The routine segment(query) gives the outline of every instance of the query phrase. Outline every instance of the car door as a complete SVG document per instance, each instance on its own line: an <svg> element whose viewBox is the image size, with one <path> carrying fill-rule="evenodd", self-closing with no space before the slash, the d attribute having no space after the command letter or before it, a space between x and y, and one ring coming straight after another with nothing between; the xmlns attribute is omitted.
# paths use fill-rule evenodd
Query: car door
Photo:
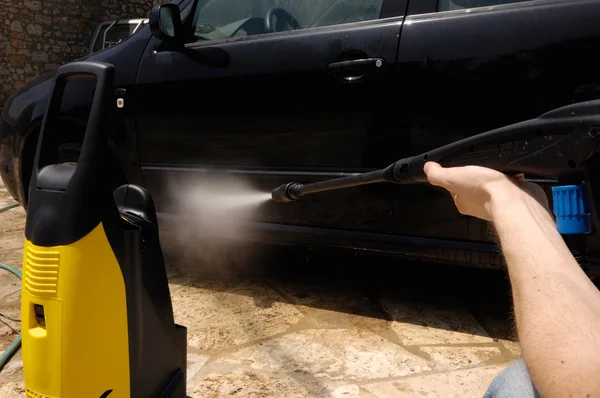
<svg viewBox="0 0 600 398"><path fill-rule="evenodd" d="M402 0L198 0L182 13L183 24L192 31L183 48L172 49L153 38L140 64L137 82L136 106L141 164L146 184L156 201L159 211L170 211L168 193L180 188L172 183L183 178L199 182L207 180L247 186L251 189L266 192L287 181L309 182L372 169L390 163L396 156L393 150L399 136L392 116L399 91L396 80L397 47L407 2ZM390 195L378 189L366 188L316 196L305 201L286 205L269 203L252 219L256 222L326 229L332 233L346 229L382 233L392 233L392 201ZM265 15L272 14L271 32L265 27Z"/></svg>
<svg viewBox="0 0 600 398"><path fill-rule="evenodd" d="M398 115L406 127L406 134L410 154L417 154L468 136L537 116L554 108L600 96L600 57L597 50L600 46L600 1L556 1L454 0L412 0L402 34L398 57L399 79L404 89ZM447 193L427 187L417 188L402 188L398 192L395 208L395 233L439 238L481 241L492 239L485 222L459 215Z"/></svg>

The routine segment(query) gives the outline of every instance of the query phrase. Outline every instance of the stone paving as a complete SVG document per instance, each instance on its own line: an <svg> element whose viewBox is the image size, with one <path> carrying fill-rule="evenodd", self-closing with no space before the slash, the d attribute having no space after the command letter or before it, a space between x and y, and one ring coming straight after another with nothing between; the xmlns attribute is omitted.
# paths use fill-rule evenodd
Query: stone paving
<svg viewBox="0 0 600 398"><path fill-rule="evenodd" d="M190 265L183 265L167 253L176 321L188 327L188 397L481 397L494 376L509 363L521 355L511 326L509 296L506 278L503 274L466 269L460 269L359 255L315 252L298 249L273 249L264 255L249 256L249 265L239 261L229 268L228 276L214 274ZM5 317L19 318L19 281L10 274L1 273L0 281L0 350L4 350L16 336L20 324ZM0 215L0 261L20 267L25 214L20 207ZM0 375L0 397L24 397L20 351ZM0 185L0 207L12 201ZM255 263L267 264L256 271Z"/></svg>

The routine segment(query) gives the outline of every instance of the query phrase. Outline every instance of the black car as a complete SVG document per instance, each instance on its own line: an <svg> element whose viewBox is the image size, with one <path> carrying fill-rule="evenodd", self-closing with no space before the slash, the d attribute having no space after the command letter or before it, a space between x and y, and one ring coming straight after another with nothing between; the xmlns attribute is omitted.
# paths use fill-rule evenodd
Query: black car
<svg viewBox="0 0 600 398"><path fill-rule="evenodd" d="M109 172L116 185L126 181L147 186L163 216L174 213L168 198L170 180L216 176L222 179L237 178L266 193L287 181L307 182L380 168L400 158L419 153L486 130L532 118L563 105L600 97L600 0L182 0L152 11L155 18L124 42L86 57L90 60L107 62L116 65L115 103ZM343 247L405 255L409 257L485 267L501 267L502 263L485 222L459 215L447 193L426 186L410 187L376 185L315 195L290 204L268 203L252 220L251 227L261 232L260 239L269 242ZM53 76L51 72L22 87L8 102L0 120L0 173L9 192L26 206L34 151ZM58 127L64 132L56 147L62 162L76 162L94 86L83 81L69 82ZM594 233L588 238L591 254L600 249Z"/></svg>

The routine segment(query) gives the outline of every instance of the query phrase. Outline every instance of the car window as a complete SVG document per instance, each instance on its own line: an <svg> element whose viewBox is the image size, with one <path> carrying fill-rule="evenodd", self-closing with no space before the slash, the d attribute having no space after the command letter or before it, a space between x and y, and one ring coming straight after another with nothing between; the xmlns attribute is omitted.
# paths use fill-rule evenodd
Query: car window
<svg viewBox="0 0 600 398"><path fill-rule="evenodd" d="M446 11L469 8L474 8L516 3L528 1L533 1L531 0L439 0L437 8L438 11Z"/></svg>
<svg viewBox="0 0 600 398"><path fill-rule="evenodd" d="M131 36L138 27L139 31L138 21L134 23L104 23L98 27L97 34L95 37L95 41L92 47L92 52L96 52L122 42Z"/></svg>
<svg viewBox="0 0 600 398"><path fill-rule="evenodd" d="M381 12L382 5L384 0L198 0L192 26L196 40L210 40L275 32L326 26L377 19Z"/></svg>

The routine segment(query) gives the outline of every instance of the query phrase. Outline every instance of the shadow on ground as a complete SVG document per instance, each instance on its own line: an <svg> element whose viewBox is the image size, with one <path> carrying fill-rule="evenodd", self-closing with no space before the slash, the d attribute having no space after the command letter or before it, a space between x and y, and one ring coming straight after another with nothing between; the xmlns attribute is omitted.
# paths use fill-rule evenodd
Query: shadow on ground
<svg viewBox="0 0 600 398"><path fill-rule="evenodd" d="M448 311L448 317L443 317L435 326L452 331L461 331L459 326L452 318L457 307L464 307L482 326L486 336L496 339L516 340L513 328L510 287L506 272L469 268L407 260L401 257L358 252L351 252L334 249L317 249L268 246L237 247L234 252L216 244L210 247L212 263L179 254L167 242L164 247L170 275L174 286L182 283L198 288L227 292L236 281L259 279L277 292L276 300L323 310L389 321L397 320L386 303L393 302L407 304L415 308L414 319L407 315L400 320L418 325L424 325L429 311L436 310L440 313ZM256 302L257 306L270 306L269 302ZM479 331L463 330L477 335Z"/></svg>
<svg viewBox="0 0 600 398"><path fill-rule="evenodd" d="M197 357L202 370L188 376L188 393L192 396L226 396L239 388L247 394L264 389L263 395L296 396L345 396L349 387L351 396L407 396L428 391L436 385L428 377L439 377L436 383L444 384L454 377L466 379L461 385L474 386L455 392L480 395L495 373L521 353L512 327L509 283L506 273L410 261L404 258L328 249L315 249L200 242L193 252L172 247L167 237L164 247L170 275L173 303L177 320L188 326L188 351ZM445 389L438 396L454 396L453 392ZM267 378L276 374L277 382Z"/></svg>

